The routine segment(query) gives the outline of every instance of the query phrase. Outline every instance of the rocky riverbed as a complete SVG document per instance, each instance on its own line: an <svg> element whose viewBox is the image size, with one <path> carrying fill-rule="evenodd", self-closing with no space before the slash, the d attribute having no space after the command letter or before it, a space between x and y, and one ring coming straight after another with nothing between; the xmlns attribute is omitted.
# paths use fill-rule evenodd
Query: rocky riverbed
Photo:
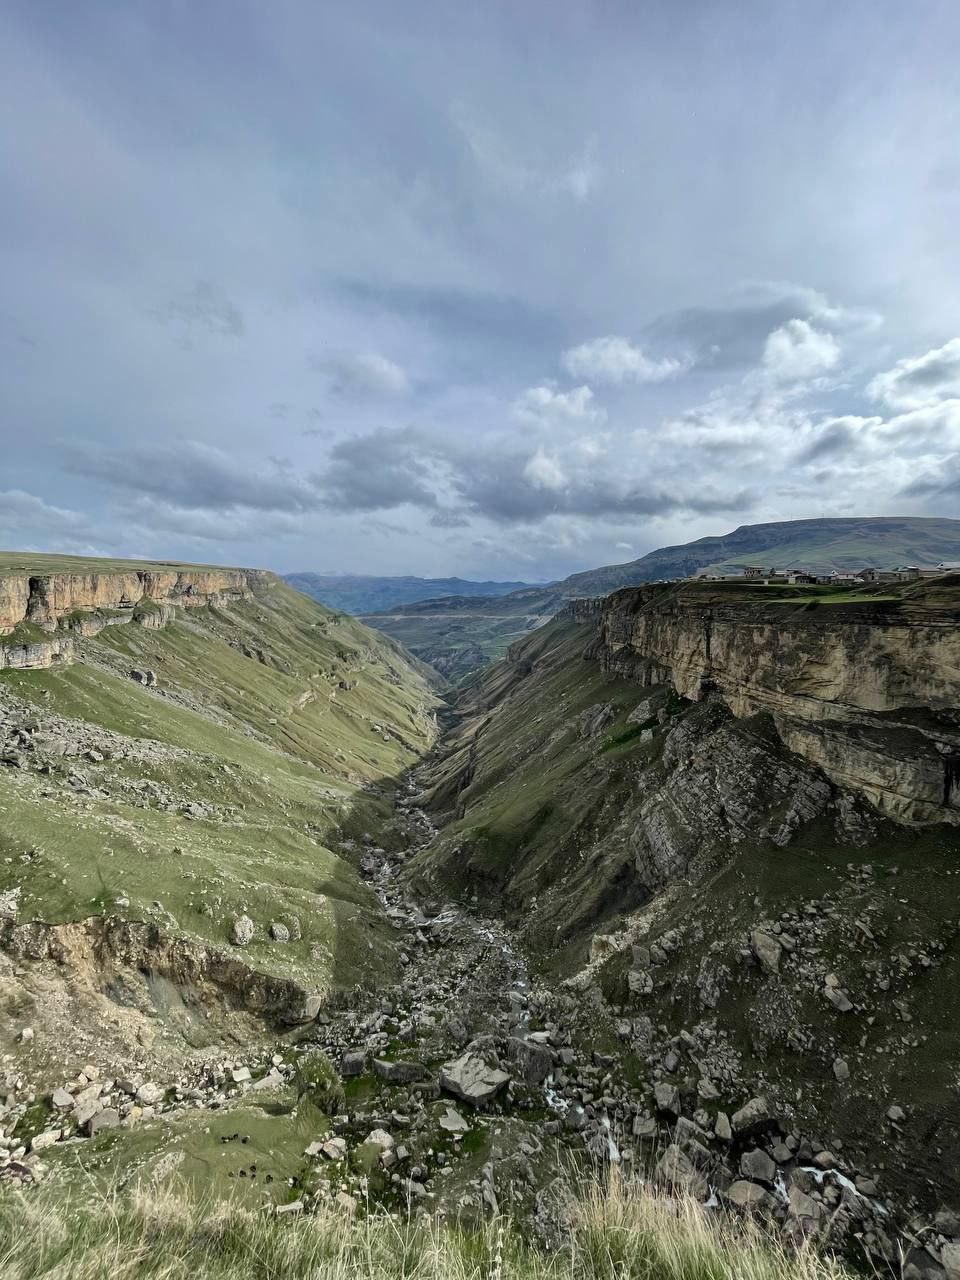
<svg viewBox="0 0 960 1280"><path fill-rule="evenodd" d="M944 1207L935 1217L912 1217L888 1195L881 1172L850 1161L836 1135L812 1133L761 1093L764 1082L745 1075L737 1046L706 1017L676 1031L605 1000L590 970L564 983L549 983L532 971L512 928L465 905L416 901L402 872L410 856L433 837L428 818L417 808L415 776L397 808L411 835L407 850L392 854L372 845L352 850L398 936L402 978L392 989L348 997L319 1011L315 1020L262 1052L210 1056L171 1079L107 1078L90 1062L46 1097L9 1087L0 1119L0 1177L26 1185L63 1174L57 1157L72 1148L92 1168L132 1130L174 1131L199 1110L217 1116L212 1136L232 1158L227 1176L254 1188L279 1213L301 1213L330 1200L349 1213L373 1201L406 1213L411 1206L469 1217L511 1208L549 1238L558 1228L557 1208L570 1178L613 1167L627 1176L651 1177L666 1188L689 1190L708 1205L765 1214L791 1242L811 1237L873 1265L906 1257L905 1276L956 1274L960 1221ZM293 1164L246 1146L265 1116L284 1115L307 1121ZM774 949L790 943L759 931L751 941L759 964L773 964ZM894 1139L904 1112L892 1105L886 1118ZM681 941L665 933L656 944L661 950Z"/></svg>

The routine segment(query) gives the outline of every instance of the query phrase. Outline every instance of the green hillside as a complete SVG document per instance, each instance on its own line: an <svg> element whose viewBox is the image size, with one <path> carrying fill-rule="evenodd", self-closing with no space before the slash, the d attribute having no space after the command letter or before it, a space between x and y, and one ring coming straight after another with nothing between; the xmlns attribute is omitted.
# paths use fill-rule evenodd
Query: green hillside
<svg viewBox="0 0 960 1280"><path fill-rule="evenodd" d="M226 955L220 993L236 1013L247 1003L274 1021L289 1014L299 992L323 995L391 973L396 962L390 930L354 866L364 843L390 841L392 781L428 748L434 736L434 695L419 669L390 641L344 615L333 614L274 578L249 601L181 610L165 628L111 624L93 638L78 639L79 660L42 670L0 670L0 901L8 904L6 945L26 946L16 921L41 920L47 927L92 920L89 945L142 948L137 963L206 974ZM227 1010L188 1011L176 1001L169 1030L201 1044ZM235 947L232 929L241 915L254 922L250 943ZM42 1024L43 1008L16 1010L11 1027L29 1015ZM155 688L130 677L146 670L156 675Z"/></svg>

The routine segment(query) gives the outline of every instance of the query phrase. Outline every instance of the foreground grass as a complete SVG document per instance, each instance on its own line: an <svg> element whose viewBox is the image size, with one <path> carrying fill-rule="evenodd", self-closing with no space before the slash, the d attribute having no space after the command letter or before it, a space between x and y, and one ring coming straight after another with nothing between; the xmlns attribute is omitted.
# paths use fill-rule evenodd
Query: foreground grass
<svg viewBox="0 0 960 1280"><path fill-rule="evenodd" d="M299 1218L277 1218L227 1202L203 1205L172 1188L142 1190L105 1201L95 1197L68 1203L48 1192L0 1195L0 1273L8 1280L55 1277L59 1280L178 1280L191 1276L218 1280L500 1280L846 1280L839 1265L807 1248L788 1253L758 1225L709 1216L698 1203L661 1196L641 1187L620 1185L588 1194L564 1208L566 1244L553 1253L538 1249L502 1218L474 1231L459 1230L436 1219L413 1222L375 1213L354 1221L333 1210Z"/></svg>

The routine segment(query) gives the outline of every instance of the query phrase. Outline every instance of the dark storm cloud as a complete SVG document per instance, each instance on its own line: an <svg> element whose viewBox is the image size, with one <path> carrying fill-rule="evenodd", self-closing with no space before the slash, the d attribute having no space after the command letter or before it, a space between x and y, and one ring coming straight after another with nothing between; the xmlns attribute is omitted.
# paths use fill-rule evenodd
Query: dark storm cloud
<svg viewBox="0 0 960 1280"><path fill-rule="evenodd" d="M432 451L430 440L425 434L414 429L396 431L380 430L369 435L339 442L330 452L330 462L324 481L327 505L333 510L344 512L363 512L388 509L405 504L431 509L438 507L438 500L430 485L429 459Z"/></svg>
<svg viewBox="0 0 960 1280"><path fill-rule="evenodd" d="M859 443L855 430L848 424L841 422L827 427L818 434L817 438L797 455L797 461L803 465L815 462L821 462L836 455L850 453L856 450Z"/></svg>
<svg viewBox="0 0 960 1280"><path fill-rule="evenodd" d="M301 512L316 510L322 506L322 494L315 478L296 474L291 468L269 460L256 467L215 448L191 440L162 445L129 446L111 451L65 446L65 466L72 474L92 480L125 496L146 495L183 509L221 511L242 507L260 511Z"/></svg>

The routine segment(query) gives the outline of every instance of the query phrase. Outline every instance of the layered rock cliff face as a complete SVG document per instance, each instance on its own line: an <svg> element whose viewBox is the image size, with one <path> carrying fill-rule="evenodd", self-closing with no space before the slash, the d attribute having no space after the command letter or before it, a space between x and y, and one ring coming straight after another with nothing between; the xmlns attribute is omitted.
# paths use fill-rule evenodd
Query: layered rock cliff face
<svg viewBox="0 0 960 1280"><path fill-rule="evenodd" d="M679 694L694 701L717 692L738 719L768 711L785 746L822 769L834 782L861 793L884 814L909 823L960 822L960 580L942 579L893 599L850 603L813 601L805 605L726 600L705 588L631 588L612 594L604 603L596 652L604 668L646 684L670 683Z"/></svg>
<svg viewBox="0 0 960 1280"><path fill-rule="evenodd" d="M76 611L133 608L142 602L190 607L241 599L251 599L256 589L274 580L274 576L264 571L237 569L198 569L188 570L119 572L113 573L63 573L35 576L24 574L0 575L0 633L9 632L24 620L52 630L68 615Z"/></svg>
<svg viewBox="0 0 960 1280"><path fill-rule="evenodd" d="M161 628L172 620L177 606L188 608L254 599L254 593L275 581L274 575L255 569L199 569L61 573L32 576L26 573L0 574L0 668L41 668L73 660L76 650L72 633L89 638L109 626L134 622L147 628Z"/></svg>

